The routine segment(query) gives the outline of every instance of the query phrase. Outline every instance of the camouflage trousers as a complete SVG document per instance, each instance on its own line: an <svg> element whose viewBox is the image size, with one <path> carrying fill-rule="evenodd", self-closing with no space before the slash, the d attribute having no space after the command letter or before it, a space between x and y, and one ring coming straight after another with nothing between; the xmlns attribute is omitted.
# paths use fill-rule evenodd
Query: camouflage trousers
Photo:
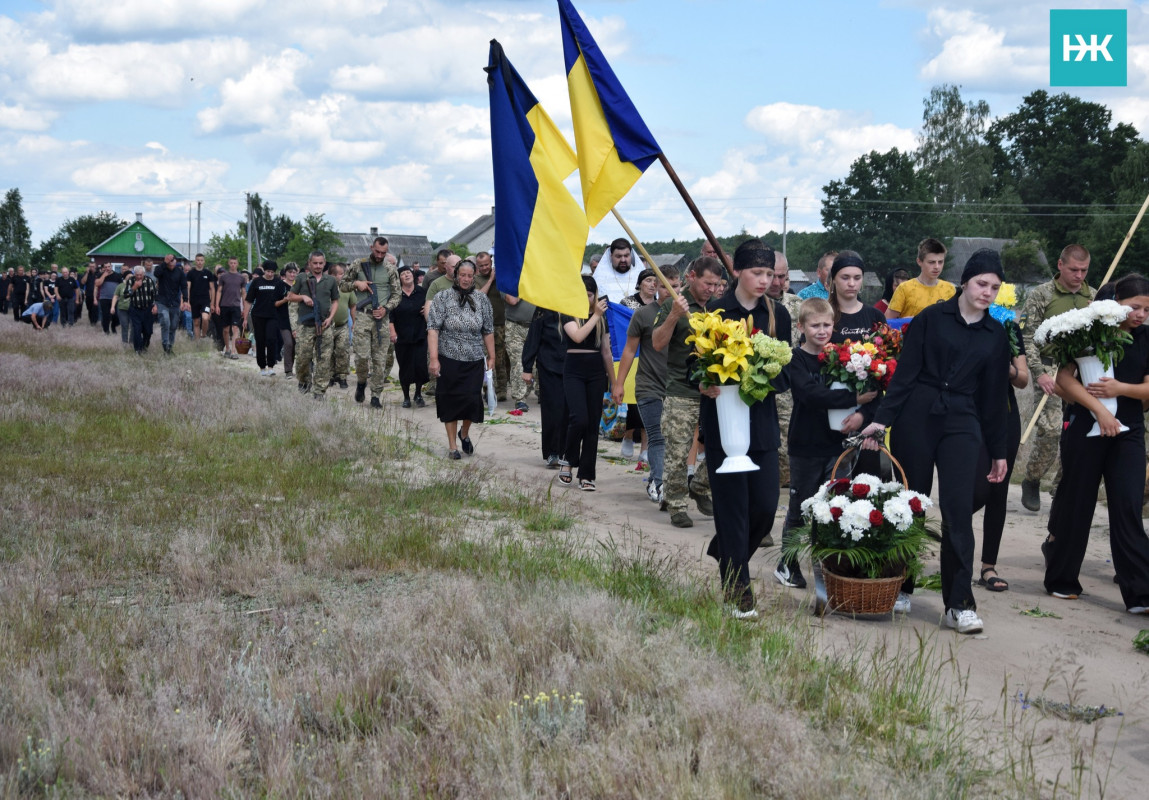
<svg viewBox="0 0 1149 800"><path fill-rule="evenodd" d="M386 363L391 346L387 324L383 325L382 334L377 334L374 324L375 320L368 314L359 314L357 318L357 329L353 338L353 349L355 357L355 369L357 382L361 384L370 382L371 397L379 397L383 391L385 379L388 373Z"/></svg>
<svg viewBox="0 0 1149 800"><path fill-rule="evenodd" d="M505 400L507 396L509 359L506 348L506 325L495 325L493 334L495 354L494 374L496 391L496 395L499 400Z"/></svg>
<svg viewBox="0 0 1149 800"><path fill-rule="evenodd" d="M394 343L391 342L389 336L385 334L387 338L386 345L386 355L384 371L384 379L391 375L393 367L394 367L395 355Z"/></svg>
<svg viewBox="0 0 1149 800"><path fill-rule="evenodd" d="M1063 403L1057 396L1050 396L1034 428L1032 435L1032 446L1029 454L1024 476L1026 480L1040 481L1058 460L1060 436L1062 431ZM1043 393L1039 390L1033 395L1038 404Z"/></svg>
<svg viewBox="0 0 1149 800"><path fill-rule="evenodd" d="M686 511L688 503L687 460L693 442L699 419L700 398L668 397L664 398L661 428L665 442L664 473L665 499L668 511L672 514ZM710 492L707 463L703 460L697 467L691 487L695 493L710 498Z"/></svg>
<svg viewBox="0 0 1149 800"><path fill-rule="evenodd" d="M332 360L331 355L334 336L331 328L326 329L321 336L317 336L314 325L304 325L299 328L296 343L296 374L298 382L302 385L311 383L313 396L323 396L331 379Z"/></svg>
<svg viewBox="0 0 1149 800"><path fill-rule="evenodd" d="M789 485L790 481L788 446L788 434L793 406L793 400L790 392L775 393L775 397L780 433L780 441L778 453L780 485Z"/></svg>
<svg viewBox="0 0 1149 800"><path fill-rule="evenodd" d="M529 326L513 322L507 322L503 329L505 333L505 351L508 362L508 380L510 391L509 399L513 402L524 401L531 389L522 379L522 355Z"/></svg>
<svg viewBox="0 0 1149 800"><path fill-rule="evenodd" d="M333 327L332 360L332 380L345 380L350 373L351 336L350 325L346 325Z"/></svg>

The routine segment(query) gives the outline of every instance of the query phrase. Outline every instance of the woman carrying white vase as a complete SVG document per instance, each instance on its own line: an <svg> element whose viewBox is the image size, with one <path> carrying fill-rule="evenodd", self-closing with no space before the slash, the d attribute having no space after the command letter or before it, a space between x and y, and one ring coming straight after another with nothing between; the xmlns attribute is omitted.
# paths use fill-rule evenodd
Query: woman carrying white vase
<svg viewBox="0 0 1149 800"><path fill-rule="evenodd" d="M1149 328L1142 325L1149 316L1149 279L1132 273L1116 282L1115 300L1131 309L1121 328L1131 333L1133 342L1124 346L1124 356L1114 365L1114 376L1084 386L1078 379L1075 364L1060 366L1056 384L1069 405L1069 422L1061 435L1062 481L1050 512L1047 540L1041 545L1046 564L1044 587L1054 598L1075 599L1083 592L1079 579L1101 480L1105 481L1113 562L1122 598L1129 613L1149 614L1149 543L1142 520L1146 464L1144 446L1143 402L1149 398ZM1103 398L1117 398L1116 415L1099 401ZM1095 419L1102 435L1089 437Z"/></svg>

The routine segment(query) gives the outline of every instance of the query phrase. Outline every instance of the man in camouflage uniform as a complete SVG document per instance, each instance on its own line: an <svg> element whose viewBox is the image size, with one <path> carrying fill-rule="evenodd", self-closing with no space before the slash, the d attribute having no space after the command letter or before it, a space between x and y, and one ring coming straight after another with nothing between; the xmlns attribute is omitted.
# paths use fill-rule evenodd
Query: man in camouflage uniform
<svg viewBox="0 0 1149 800"><path fill-rule="evenodd" d="M774 278L767 293L770 298L783 305L789 314L792 322L792 336L791 347L797 347L800 336L797 327L799 306L803 302L798 296L789 292L789 271L786 256L779 252L775 252L775 265ZM788 392L775 393L775 398L780 430L780 443L778 452L780 485L788 487L790 480L787 440L790 421L793 406L792 395Z"/></svg>
<svg viewBox="0 0 1149 800"><path fill-rule="evenodd" d="M289 302L299 304L299 330L296 345L296 371L300 392L305 394L310 390L315 400L322 400L331 378L331 350L333 342L332 324L339 305L339 291L336 279L325 273L326 259L322 251L313 251L309 257L307 271L298 276L288 295ZM313 371L312 364L313 357L315 363Z"/></svg>
<svg viewBox="0 0 1149 800"><path fill-rule="evenodd" d="M371 285L375 286L379 307L373 310L369 307L355 319L358 327L353 339L357 385L355 402L363 402L369 377L372 398L371 407L381 408L380 396L383 390L386 376L386 360L390 342L386 330L387 314L397 306L402 296L397 271L386 263L388 243L385 237L375 237L370 254L353 262L339 285L340 291L355 292L356 304L371 297ZM383 336L376 335L376 321L383 326Z"/></svg>
<svg viewBox="0 0 1149 800"><path fill-rule="evenodd" d="M693 521L686 512L688 496L694 499L701 514L712 515L708 470L709 465L703 462L697 467L692 483L687 482L687 460L699 421L700 393L687 374L687 361L694 349L684 341L692 333L688 321L690 314L706 310L706 304L721 285L723 268L715 258L701 257L691 264L686 274L687 289L675 300L667 300L660 308L651 337L654 349L667 352L667 378L661 425L665 446L664 469L665 504L674 526L682 528L693 527Z"/></svg>
<svg viewBox="0 0 1149 800"><path fill-rule="evenodd" d="M339 308L333 320L332 329L333 340L332 347L332 372L330 385L337 385L343 389L348 388L347 377L350 371L351 343L350 307L354 304L355 293L341 291ZM346 274L346 265L340 263L332 264L329 273L339 283ZM374 332L370 318L366 315L362 315L363 322L368 323L364 326L373 336Z"/></svg>
<svg viewBox="0 0 1149 800"><path fill-rule="evenodd" d="M1055 380L1058 365L1042 355L1033 340L1034 333L1043 321L1064 312L1085 307L1091 302L1096 292L1085 283L1090 261L1090 253L1082 245L1072 244L1064 248L1057 263L1058 277L1035 287L1028 292L1024 307L1022 328L1027 362L1035 392L1035 410L1043 395L1049 397L1034 429L1034 437L1022 484L1022 504L1030 511L1040 510L1040 481L1057 459L1063 416L1063 404L1057 395Z"/></svg>
<svg viewBox="0 0 1149 800"><path fill-rule="evenodd" d="M487 295L492 307L494 322L495 362L493 366L497 399L501 402L506 400L507 394L509 363L506 345L506 314L503 296L497 289L493 261L489 252L481 252L475 255L476 270L475 287ZM521 363L518 368L521 374Z"/></svg>

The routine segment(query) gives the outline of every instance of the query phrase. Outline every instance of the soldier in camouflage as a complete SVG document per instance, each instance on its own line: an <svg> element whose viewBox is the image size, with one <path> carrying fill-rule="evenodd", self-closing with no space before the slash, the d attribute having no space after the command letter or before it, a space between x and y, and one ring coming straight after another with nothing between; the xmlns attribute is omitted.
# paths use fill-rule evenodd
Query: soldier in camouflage
<svg viewBox="0 0 1149 800"><path fill-rule="evenodd" d="M475 255L476 270L475 287L487 295L491 303L494 317L495 362L493 366L497 399L501 402L506 400L507 394L509 362L506 345L506 317L504 300L496 285L493 260L489 252L481 252ZM518 368L521 377L521 363Z"/></svg>
<svg viewBox="0 0 1149 800"><path fill-rule="evenodd" d="M391 345L386 330L387 314L398 305L400 299L400 286L397 271L387 263L388 243L385 237L375 237L370 254L353 262L340 284L341 291L355 292L356 304L371 298L371 286L375 286L379 307L373 310L369 307L355 321L360 324L353 339L357 385L355 402L364 402L367 382L370 378L371 407L381 408L380 396L383 390L386 376L386 358ZM377 336L376 321L382 322L383 333Z"/></svg>
<svg viewBox="0 0 1149 800"><path fill-rule="evenodd" d="M333 320L332 368L331 385L336 385L344 389L348 388L347 377L350 371L351 343L352 339L350 307L354 304L355 293L340 291L340 307ZM337 282L341 281L346 273L346 265L338 263L331 266L330 273ZM373 328L370 324L371 319L365 314L360 317L373 334Z"/></svg>
<svg viewBox="0 0 1149 800"><path fill-rule="evenodd" d="M775 265L774 278L767 293L770 298L783 305L794 321L799 320L798 309L802 301L798 296L789 292L790 285L788 263L785 255L775 251ZM775 393L775 398L780 430L780 443L778 452L780 483L783 487L790 484L789 460L787 446L787 440L792 408L792 395L788 392ZM798 347L800 336L796 323L792 328L791 347Z"/></svg>
<svg viewBox="0 0 1149 800"><path fill-rule="evenodd" d="M522 357L528 331L536 309L534 305L514 295L503 294L506 321L505 328L505 344L508 359L510 363L509 380L510 399L518 410L525 411L529 408L525 400L532 387L522 379Z"/></svg>
<svg viewBox="0 0 1149 800"><path fill-rule="evenodd" d="M1025 508L1037 512L1040 508L1040 481L1058 458L1058 449L1063 417L1063 404L1058 396L1055 381L1058 365L1039 351L1033 340L1034 333L1044 320L1070 310L1083 308L1091 302L1096 292L1085 283L1090 262L1090 254L1082 245L1072 244L1064 248L1057 263L1057 277L1030 290L1027 295L1021 323L1028 367L1033 380L1036 408L1042 396L1049 397L1034 429L1034 437L1022 484L1022 502Z"/></svg>
<svg viewBox="0 0 1149 800"><path fill-rule="evenodd" d="M324 271L326 263L325 255L320 251L313 251L309 257L307 271L298 276L288 295L289 303L299 304L296 371L300 393L311 392L315 400L322 400L330 380L331 371L332 324L339 305L338 283ZM315 362L314 371L312 367L313 357Z"/></svg>

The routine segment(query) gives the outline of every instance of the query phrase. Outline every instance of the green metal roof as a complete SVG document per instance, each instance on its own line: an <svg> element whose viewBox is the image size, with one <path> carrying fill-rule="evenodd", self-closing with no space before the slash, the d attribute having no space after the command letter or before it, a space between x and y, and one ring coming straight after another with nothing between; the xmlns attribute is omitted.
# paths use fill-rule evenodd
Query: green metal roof
<svg viewBox="0 0 1149 800"><path fill-rule="evenodd" d="M140 220L128 225L88 252L88 257L103 256L148 257L161 259L170 252L177 255L181 252L153 232Z"/></svg>

